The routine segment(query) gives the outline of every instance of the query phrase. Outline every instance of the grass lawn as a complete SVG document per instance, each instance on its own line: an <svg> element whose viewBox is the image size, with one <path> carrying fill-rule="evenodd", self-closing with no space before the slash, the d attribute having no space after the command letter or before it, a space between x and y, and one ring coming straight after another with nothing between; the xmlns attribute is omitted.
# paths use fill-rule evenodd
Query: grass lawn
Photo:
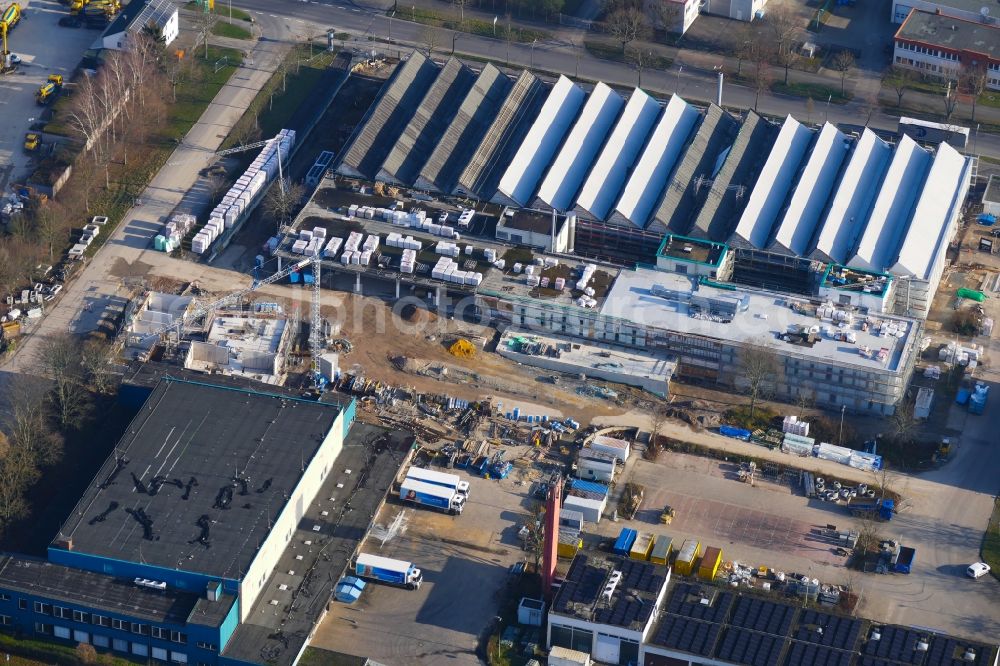
<svg viewBox="0 0 1000 666"><path fill-rule="evenodd" d="M987 563L991 568L991 574L1000 580L1000 500L997 500L984 537L982 547L982 553L983 561Z"/></svg>
<svg viewBox="0 0 1000 666"><path fill-rule="evenodd" d="M214 8L213 13L221 17L230 17L235 20L252 21L251 16L248 12L234 7L230 7L228 3L216 3ZM199 9L198 3L193 0L184 5L189 9Z"/></svg>
<svg viewBox="0 0 1000 666"><path fill-rule="evenodd" d="M230 148L237 144L236 137L241 136L243 126L252 125L256 122L260 129L260 137L267 138L275 136L288 122L303 103L308 99L314 88L321 79L326 68L336 55L316 48L311 59L309 46L300 45L292 49L284 62L287 73L283 78L280 72L274 74L264 86L223 143L222 148ZM301 66L297 66L298 61L303 61Z"/></svg>
<svg viewBox="0 0 1000 666"><path fill-rule="evenodd" d="M217 36L238 39L249 39L253 36L250 31L236 24L225 21L217 21L212 27L212 34Z"/></svg>
<svg viewBox="0 0 1000 666"><path fill-rule="evenodd" d="M400 19L427 25L488 37L494 37L505 40L506 26L499 20L495 28L492 21L487 21L475 19L466 19L463 24L453 16L447 16L435 11L411 6L410 10L400 9L396 10L396 17ZM547 40L551 38L549 31L519 28L511 25L511 41L529 44L535 40Z"/></svg>
<svg viewBox="0 0 1000 666"><path fill-rule="evenodd" d="M832 104L846 104L853 96L849 91L842 95L840 89L814 83L807 83L791 82L786 85L782 80L771 84L771 92L806 98L810 97L818 104L829 99Z"/></svg>
<svg viewBox="0 0 1000 666"><path fill-rule="evenodd" d="M630 46L624 54L618 44L613 44L593 39L584 39L584 48L593 56L602 59L625 63L635 67L636 63L635 50ZM655 54L647 53L643 67L647 68L663 70L669 69L673 62L671 58Z"/></svg>
<svg viewBox="0 0 1000 666"><path fill-rule="evenodd" d="M56 664L70 666L81 663L78 659L75 648L41 641L23 639L19 640L7 634L0 634L0 652L9 653L10 659L4 663L13 666L33 666L43 664ZM116 657L109 653L105 653L103 663L113 666L134 666L134 662Z"/></svg>

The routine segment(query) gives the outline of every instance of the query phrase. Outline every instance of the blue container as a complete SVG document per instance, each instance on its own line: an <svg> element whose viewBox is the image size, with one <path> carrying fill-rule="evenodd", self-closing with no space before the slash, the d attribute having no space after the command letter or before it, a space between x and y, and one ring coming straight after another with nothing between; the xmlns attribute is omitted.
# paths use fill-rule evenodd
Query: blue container
<svg viewBox="0 0 1000 666"><path fill-rule="evenodd" d="M514 421L518 421L520 418L520 409L516 407L515 407L512 412L513 418Z"/></svg>
<svg viewBox="0 0 1000 666"><path fill-rule="evenodd" d="M719 429L720 434L725 436L742 440L749 441L752 433L750 431L732 426L726 425L722 425Z"/></svg>
<svg viewBox="0 0 1000 666"><path fill-rule="evenodd" d="M595 481L590 481L577 479L573 479L571 482L571 488L587 491L607 496L608 491L608 487L605 485Z"/></svg>
<svg viewBox="0 0 1000 666"><path fill-rule="evenodd" d="M633 545L637 538L638 533L636 530L623 527L613 547L613 552L619 555L628 556Z"/></svg>
<svg viewBox="0 0 1000 666"><path fill-rule="evenodd" d="M964 405L968 403L971 393L968 389L964 388L958 390L956 397L956 403L960 405Z"/></svg>

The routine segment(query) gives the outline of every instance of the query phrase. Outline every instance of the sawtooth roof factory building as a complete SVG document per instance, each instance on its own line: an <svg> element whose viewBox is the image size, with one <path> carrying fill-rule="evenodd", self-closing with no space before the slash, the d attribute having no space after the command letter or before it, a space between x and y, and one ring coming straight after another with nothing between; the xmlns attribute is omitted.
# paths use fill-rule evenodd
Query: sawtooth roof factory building
<svg viewBox="0 0 1000 666"><path fill-rule="evenodd" d="M793 118L769 119L750 111L738 117L714 105L699 109L676 95L662 103L638 88L626 94L599 83L589 90L563 76L549 84L524 71L513 85L491 65L463 84L451 103L442 106L440 90L453 90L461 67L452 60L441 68L417 53L401 64L351 139L336 172L343 177L386 181L442 198L458 196L506 206L494 238L559 254L640 268L622 270L605 296L581 303L514 291L487 275L475 288L483 312L517 327L676 354L681 375L739 387L735 365L744 346L772 339L785 365L777 395L788 400L808 390L822 406L888 414L904 394L916 359L922 325L940 281L972 180L973 162L949 145L923 147L907 136L884 138L868 129L850 131L827 123L815 128ZM413 119L429 117L425 105L441 118L420 134L425 148L405 156L412 166L401 180L393 154L407 148Z"/></svg>

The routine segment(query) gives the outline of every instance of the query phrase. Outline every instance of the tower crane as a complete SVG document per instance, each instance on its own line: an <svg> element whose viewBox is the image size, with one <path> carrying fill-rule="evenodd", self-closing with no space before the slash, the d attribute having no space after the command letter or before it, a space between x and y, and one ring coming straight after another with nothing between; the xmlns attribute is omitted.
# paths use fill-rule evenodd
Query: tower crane
<svg viewBox="0 0 1000 666"><path fill-rule="evenodd" d="M272 284L304 268L311 266L312 272L311 310L309 342L311 361L311 380L313 389L322 390L326 382L319 372L319 357L323 350L320 282L321 266L321 254L317 254L303 259L264 279L255 278L248 288L231 293L216 300L200 306L186 316L152 331L145 335L158 337L167 334L176 329L179 338L187 323L197 320L219 309L238 301L247 295L267 285Z"/></svg>

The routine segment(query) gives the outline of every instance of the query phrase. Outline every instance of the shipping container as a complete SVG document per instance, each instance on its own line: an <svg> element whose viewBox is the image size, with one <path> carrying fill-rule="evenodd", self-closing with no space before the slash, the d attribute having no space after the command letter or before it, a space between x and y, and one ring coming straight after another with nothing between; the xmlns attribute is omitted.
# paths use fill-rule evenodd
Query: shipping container
<svg viewBox="0 0 1000 666"><path fill-rule="evenodd" d="M698 577L708 581L714 580L722 561L722 549L714 547L706 547L698 570Z"/></svg>
<svg viewBox="0 0 1000 666"><path fill-rule="evenodd" d="M637 538L638 534L636 530L628 528L622 528L617 539L613 547L613 552L618 555L627 556L630 552L633 545Z"/></svg>
<svg viewBox="0 0 1000 666"><path fill-rule="evenodd" d="M570 559L574 557L582 547L583 543L579 531L569 528L561 528L559 531L557 551L558 557L563 558Z"/></svg>
<svg viewBox="0 0 1000 666"><path fill-rule="evenodd" d="M669 536L661 535L657 535L649 558L652 563L656 564L665 565L669 564L670 556L672 549L672 540Z"/></svg>
<svg viewBox="0 0 1000 666"><path fill-rule="evenodd" d="M651 533L639 532L629 552L629 558L636 560L646 561L649 559L654 542L654 538Z"/></svg>
<svg viewBox="0 0 1000 666"><path fill-rule="evenodd" d="M700 542L694 539L688 539L683 542L675 560L674 568L677 573L684 575L691 575L695 572L695 568L700 552Z"/></svg>

